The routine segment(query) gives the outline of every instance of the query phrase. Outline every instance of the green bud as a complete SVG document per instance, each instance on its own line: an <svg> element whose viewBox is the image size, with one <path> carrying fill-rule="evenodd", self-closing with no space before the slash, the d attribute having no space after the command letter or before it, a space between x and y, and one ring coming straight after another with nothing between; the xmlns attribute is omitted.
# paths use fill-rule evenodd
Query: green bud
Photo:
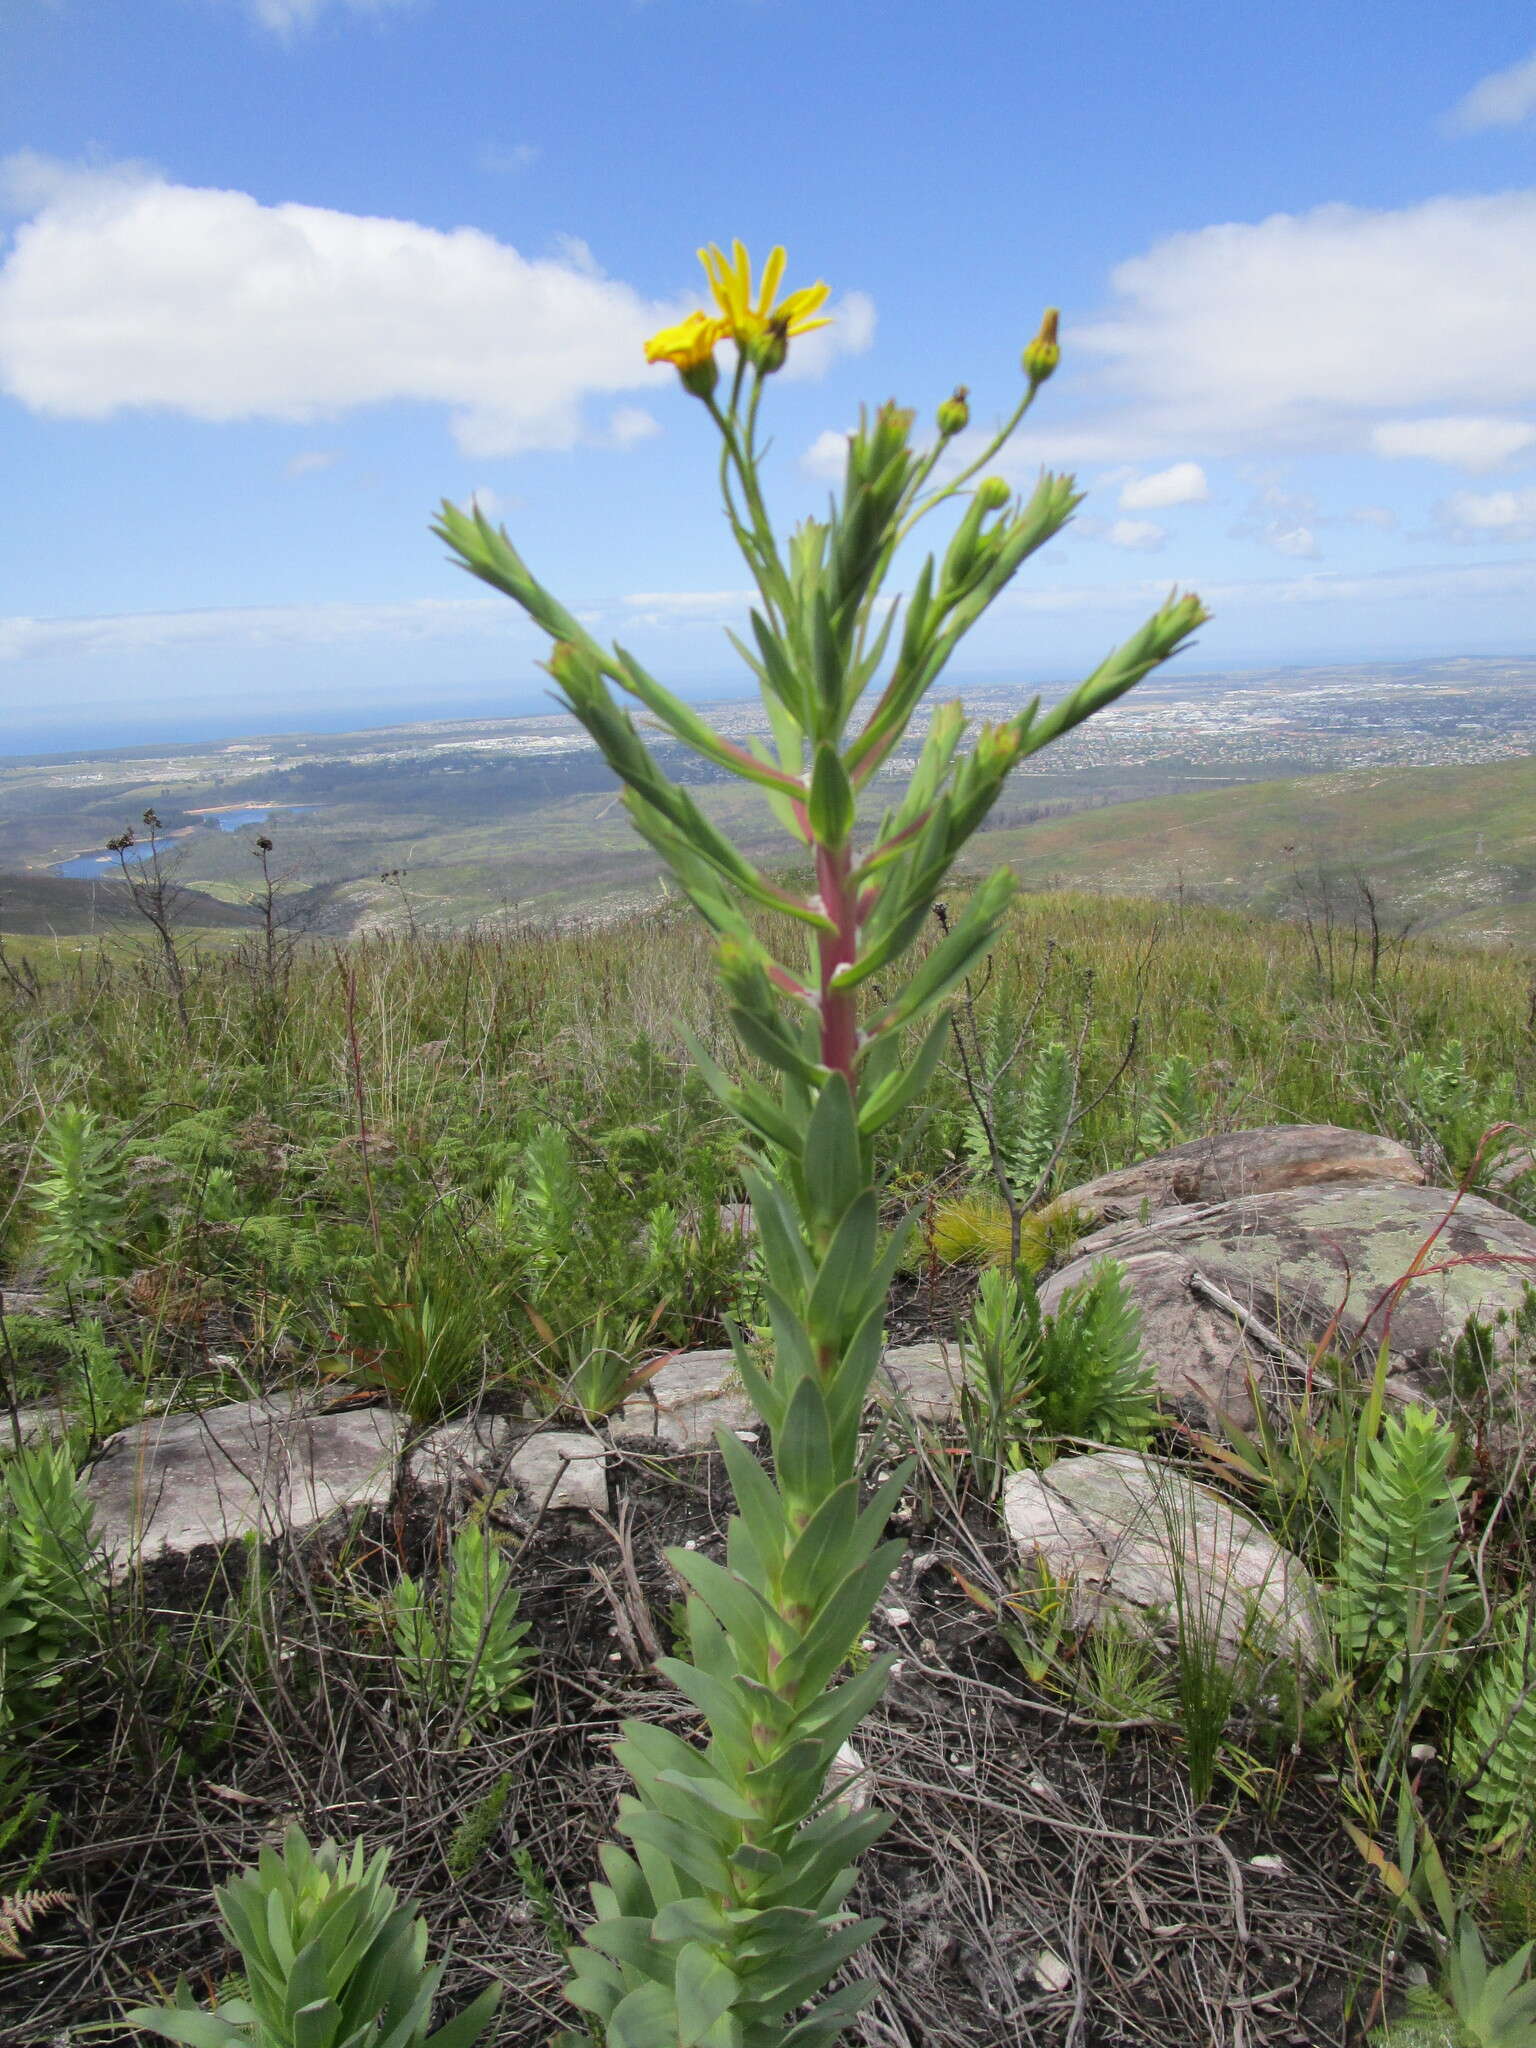
<svg viewBox="0 0 1536 2048"><path fill-rule="evenodd" d="M976 501L983 512L999 510L1007 504L1011 496L1010 488L1004 480L995 476L984 479L978 486L976 492Z"/></svg>
<svg viewBox="0 0 1536 2048"><path fill-rule="evenodd" d="M941 403L937 410L937 426L942 437L947 440L965 429L969 422L968 388L960 384L955 390L951 398Z"/></svg>
<svg viewBox="0 0 1536 2048"><path fill-rule="evenodd" d="M772 374L781 368L787 358L789 331L789 324L786 318L779 316L770 319L764 330L749 345L748 353L755 367L764 375Z"/></svg>
<svg viewBox="0 0 1536 2048"><path fill-rule="evenodd" d="M711 396L719 381L719 368L711 352L690 366L677 365L682 384L689 393L702 399L706 399Z"/></svg>
<svg viewBox="0 0 1536 2048"><path fill-rule="evenodd" d="M1051 376L1059 364L1061 353L1058 338L1059 313L1057 309L1051 308L1045 312L1038 336L1023 350L1022 367L1032 387L1038 386Z"/></svg>

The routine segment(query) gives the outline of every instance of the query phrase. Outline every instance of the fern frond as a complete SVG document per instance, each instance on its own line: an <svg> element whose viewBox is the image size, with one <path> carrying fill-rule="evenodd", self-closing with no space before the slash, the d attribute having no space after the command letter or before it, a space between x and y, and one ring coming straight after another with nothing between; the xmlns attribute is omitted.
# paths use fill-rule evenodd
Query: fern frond
<svg viewBox="0 0 1536 2048"><path fill-rule="evenodd" d="M48 1913L68 1905L71 1895L61 1890L34 1889L23 1893L0 1896L0 1957L18 1961L22 1959L22 1943L36 1921Z"/></svg>

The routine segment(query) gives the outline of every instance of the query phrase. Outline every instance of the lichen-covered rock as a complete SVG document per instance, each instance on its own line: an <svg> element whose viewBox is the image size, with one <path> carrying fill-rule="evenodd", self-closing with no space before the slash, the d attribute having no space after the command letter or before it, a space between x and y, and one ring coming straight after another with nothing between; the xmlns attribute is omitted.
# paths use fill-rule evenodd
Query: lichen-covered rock
<svg viewBox="0 0 1536 2048"><path fill-rule="evenodd" d="M316 1412L291 1396L269 1398L146 1419L109 1440L84 1479L85 1492L94 1505L97 1533L114 1565L189 1554L204 1544L221 1545L253 1533L265 1538L301 1534L338 1513L386 1506L393 1491L403 1419L383 1407L351 1407L332 1413Z"/></svg>
<svg viewBox="0 0 1536 2048"><path fill-rule="evenodd" d="M1317 1587L1305 1567L1230 1503L1171 1465L1127 1451L1103 1451L1060 1460L1044 1470L1013 1473L1004 1486L1004 1523L1025 1564L1042 1563L1054 1578L1072 1582L1075 1625L1089 1626L1111 1611L1141 1629L1167 1635L1180 1628L1229 1662L1242 1654L1311 1658L1319 1640Z"/></svg>
<svg viewBox="0 0 1536 2048"><path fill-rule="evenodd" d="M1060 1201L1104 1224L1133 1219L1168 1206L1222 1201L1307 1186L1386 1183L1410 1186L1423 1185L1427 1175L1407 1147L1387 1137L1330 1125L1286 1125L1223 1133L1191 1141L1067 1191Z"/></svg>
<svg viewBox="0 0 1536 2048"><path fill-rule="evenodd" d="M1472 1314L1487 1320L1519 1310L1527 1283L1536 1281L1536 1229L1488 1201L1438 1188L1364 1184L1294 1188L1222 1203L1180 1205L1154 1214L1147 1223L1112 1225L1079 1242L1073 1262L1045 1283L1041 1304L1048 1311L1107 1254L1122 1263L1142 1318L1144 1356L1155 1369L1165 1404L1197 1426L1209 1427L1220 1414L1247 1428L1254 1421L1246 1375L1275 1391L1294 1375L1270 1346L1246 1333L1242 1319L1214 1305L1195 1276L1202 1276L1304 1359L1335 1323L1330 1348L1341 1353L1356 1345L1369 1363L1385 1336L1400 1392L1433 1401L1449 1395L1447 1357ZM1513 1411L1528 1401L1532 1390L1506 1370L1495 1389L1496 1404ZM1422 1272L1393 1299L1393 1289L1438 1228ZM1495 1331L1495 1356L1509 1360L1511 1324Z"/></svg>
<svg viewBox="0 0 1536 2048"><path fill-rule="evenodd" d="M407 1461L408 1477L415 1491L440 1502L465 1493L492 1493L515 1485L524 1504L532 1509L608 1509L607 1454L602 1440L577 1430L528 1432L527 1425L505 1415L480 1415L446 1423L425 1434L412 1448Z"/></svg>

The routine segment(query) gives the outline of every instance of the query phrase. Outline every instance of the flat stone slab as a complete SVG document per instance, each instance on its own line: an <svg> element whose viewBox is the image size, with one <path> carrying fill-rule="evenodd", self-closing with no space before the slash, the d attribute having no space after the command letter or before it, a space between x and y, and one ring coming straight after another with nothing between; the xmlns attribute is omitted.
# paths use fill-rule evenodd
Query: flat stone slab
<svg viewBox="0 0 1536 2048"><path fill-rule="evenodd" d="M408 1477L421 1492L443 1498L466 1486L493 1492L513 1483L530 1508L608 1510L607 1459L604 1444L590 1435L575 1431L527 1432L526 1426L507 1416L485 1415L441 1425L415 1444L407 1461Z"/></svg>
<svg viewBox="0 0 1536 2048"><path fill-rule="evenodd" d="M654 1434L677 1447L700 1451L713 1448L720 1428L751 1436L763 1428L742 1384L730 1349L703 1349L680 1354L669 1360L628 1399L614 1426ZM873 1401L888 1409L904 1405L918 1420L947 1421L958 1413L959 1361L954 1349L934 1342L888 1348L870 1393Z"/></svg>
<svg viewBox="0 0 1536 2048"><path fill-rule="evenodd" d="M1343 1352L1359 1339L1370 1356L1384 1335L1404 1393L1432 1402L1448 1393L1445 1359L1473 1313L1491 1322L1501 1310L1513 1316L1536 1273L1536 1228L1480 1197L1463 1196L1424 1261L1424 1272L1402 1290L1387 1320L1384 1300L1452 1209L1454 1191L1424 1186L1357 1184L1295 1188L1222 1203L1179 1205L1154 1214L1146 1224L1113 1224L1078 1242L1073 1261L1044 1284L1040 1300L1047 1313L1107 1255L1121 1261L1142 1316L1144 1357L1154 1367L1165 1403L1197 1426L1210 1428L1219 1415L1252 1427L1248 1372L1270 1388L1296 1375L1237 1317L1214 1306L1200 1290L1197 1274L1220 1290L1304 1360L1339 1315L1332 1348ZM1505 1374L1495 1390L1502 1405L1520 1410L1533 1394ZM1508 1357L1511 1337L1505 1328L1495 1334L1495 1356Z"/></svg>
<svg viewBox="0 0 1536 2048"><path fill-rule="evenodd" d="M1286 1125L1217 1134L1173 1147L1134 1165L1083 1184L1059 1197L1061 1204L1081 1210L1103 1223L1140 1219L1144 1205L1149 1213L1171 1205L1218 1202L1301 1187L1346 1184L1423 1185L1427 1176L1412 1152L1394 1139L1331 1125Z"/></svg>
<svg viewBox="0 0 1536 2048"><path fill-rule="evenodd" d="M84 1478L84 1490L94 1506L96 1530L113 1564L188 1554L204 1544L220 1545L253 1533L264 1539L301 1534L337 1513L387 1506L393 1492L402 1418L382 1407L362 1407L317 1414L287 1396L149 1418L110 1439Z"/></svg>
<svg viewBox="0 0 1536 2048"><path fill-rule="evenodd" d="M1016 1472L1004 1483L1004 1523L1026 1564L1037 1562L1074 1586L1075 1625L1088 1627L1111 1612L1148 1633L1167 1635L1182 1626L1231 1662L1246 1648L1261 1657L1314 1656L1318 1640L1318 1589L1305 1567L1248 1517L1171 1465L1127 1451L1105 1451L1060 1460L1044 1470Z"/></svg>
<svg viewBox="0 0 1536 2048"><path fill-rule="evenodd" d="M935 1341L888 1347L872 1387L873 1399L884 1408L903 1408L917 1421L945 1424L959 1417L962 1368L958 1347Z"/></svg>
<svg viewBox="0 0 1536 2048"><path fill-rule="evenodd" d="M628 1397L613 1426L653 1435L682 1449L703 1450L713 1449L718 1429L752 1433L763 1426L742 1385L731 1348L685 1351L668 1360Z"/></svg>

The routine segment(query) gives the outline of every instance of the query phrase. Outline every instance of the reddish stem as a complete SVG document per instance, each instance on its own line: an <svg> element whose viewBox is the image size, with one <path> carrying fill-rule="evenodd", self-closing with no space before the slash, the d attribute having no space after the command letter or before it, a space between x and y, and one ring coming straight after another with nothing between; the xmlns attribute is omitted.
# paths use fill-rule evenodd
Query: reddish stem
<svg viewBox="0 0 1536 2048"><path fill-rule="evenodd" d="M816 870L823 911L835 929L819 933L819 951L822 1064L833 1071L843 1073L852 1091L855 1084L855 1059L858 1042L857 996L851 991L836 991L832 985L834 976L856 958L858 930L857 890L852 880L850 849L817 848Z"/></svg>

